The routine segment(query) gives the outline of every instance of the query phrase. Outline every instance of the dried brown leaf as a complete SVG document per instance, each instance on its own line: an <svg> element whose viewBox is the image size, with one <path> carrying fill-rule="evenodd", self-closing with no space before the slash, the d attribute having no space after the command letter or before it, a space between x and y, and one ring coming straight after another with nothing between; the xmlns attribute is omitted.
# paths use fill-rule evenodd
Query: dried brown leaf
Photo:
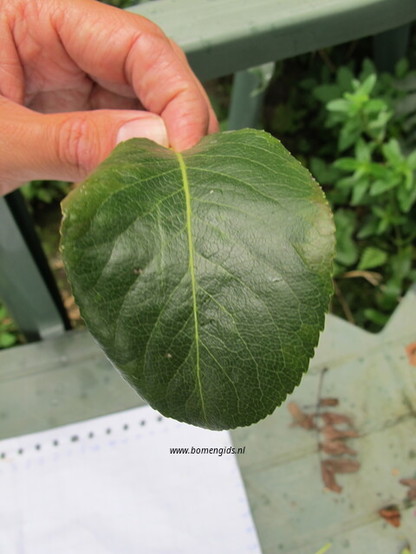
<svg viewBox="0 0 416 554"><path fill-rule="evenodd" d="M320 398L319 403L320 406L337 406L339 403L339 399L335 398L327 397L323 398Z"/></svg>
<svg viewBox="0 0 416 554"><path fill-rule="evenodd" d="M349 459L328 459L323 462L327 467L335 473L351 473L356 472L360 469L360 464L357 460Z"/></svg>
<svg viewBox="0 0 416 554"><path fill-rule="evenodd" d="M341 275L341 277L348 278L354 278L361 277L365 279L374 286L378 286L382 280L382 275L379 273L370 271L354 270L345 273Z"/></svg>
<svg viewBox="0 0 416 554"><path fill-rule="evenodd" d="M350 425L352 428L353 424L351 418L345 415L331 412L323 412L318 414L324 422L324 423L328 425L339 424L343 424Z"/></svg>
<svg viewBox="0 0 416 554"><path fill-rule="evenodd" d="M310 430L315 428L315 424L312 416L306 413L301 410L297 403L293 402L289 402L287 406L290 414L291 414L294 420L294 424L306 429Z"/></svg>
<svg viewBox="0 0 416 554"><path fill-rule="evenodd" d="M334 492L339 493L342 491L342 487L336 482L335 476L332 467L327 465L327 460L321 462L321 473L323 482L326 488Z"/></svg>
<svg viewBox="0 0 416 554"><path fill-rule="evenodd" d="M340 440L331 440L320 444L319 446L325 453L330 454L336 455L343 454L348 454L353 456L357 456L357 452L351 448L344 442Z"/></svg>
<svg viewBox="0 0 416 554"><path fill-rule="evenodd" d="M378 511L378 514L386 521L391 525L395 527L399 527L401 523L401 515L399 510L398 510L397 506L388 506L384 508L383 508Z"/></svg>
<svg viewBox="0 0 416 554"><path fill-rule="evenodd" d="M406 351L408 358L409 364L413 366L416 366L416 342L415 342L408 344L406 347Z"/></svg>
<svg viewBox="0 0 416 554"><path fill-rule="evenodd" d="M416 488L410 488L407 493L407 499L410 500L416 500Z"/></svg>
<svg viewBox="0 0 416 554"><path fill-rule="evenodd" d="M405 479L400 479L399 483L405 486L407 486L411 488L416 488L416 479L409 478L407 479L403 478Z"/></svg>
<svg viewBox="0 0 416 554"><path fill-rule="evenodd" d="M326 425L319 430L324 434L326 440L333 440L351 438L355 438L360 435L354 430L339 430L331 425Z"/></svg>

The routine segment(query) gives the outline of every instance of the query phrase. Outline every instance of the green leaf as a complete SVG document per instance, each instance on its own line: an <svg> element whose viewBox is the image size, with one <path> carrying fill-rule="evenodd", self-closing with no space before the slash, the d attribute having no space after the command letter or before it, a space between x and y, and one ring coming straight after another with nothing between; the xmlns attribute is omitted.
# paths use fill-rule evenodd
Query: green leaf
<svg viewBox="0 0 416 554"><path fill-rule="evenodd" d="M407 163L408 167L414 170L416 170L416 151L413 151L407 158Z"/></svg>
<svg viewBox="0 0 416 554"><path fill-rule="evenodd" d="M377 70L374 63L371 59L367 58L366 57L363 61L362 66L361 73L360 71L359 77L360 81L364 81L368 76L372 74L376 74Z"/></svg>
<svg viewBox="0 0 416 554"><path fill-rule="evenodd" d="M378 221L375 217L370 214L369 214L363 226L362 226L357 234L357 238L361 239L370 237L376 234L377 229Z"/></svg>
<svg viewBox="0 0 416 554"><path fill-rule="evenodd" d="M355 143L356 143L360 136L361 130L358 126L357 120L353 118L347 121L342 128L339 135L338 144L338 148L340 152L345 151Z"/></svg>
<svg viewBox="0 0 416 554"><path fill-rule="evenodd" d="M413 256L413 249L411 245L408 246L400 249L399 250L396 255L392 256L390 260L391 270L395 280L400 283L406 278L407 278L411 272L412 268Z"/></svg>
<svg viewBox="0 0 416 554"><path fill-rule="evenodd" d="M366 127L366 131L377 143L381 143L385 140L385 136L388 131L387 126L388 121L392 118L392 112L387 111L378 113L375 119L369 121Z"/></svg>
<svg viewBox="0 0 416 554"><path fill-rule="evenodd" d="M378 179L384 180L388 180L391 176L391 170L384 165L383 163L371 162L368 165L368 174L369 174Z"/></svg>
<svg viewBox="0 0 416 554"><path fill-rule="evenodd" d="M377 310L370 308L363 310L364 315L368 320L377 325L383 327L387 322L389 318L389 316Z"/></svg>
<svg viewBox="0 0 416 554"><path fill-rule="evenodd" d="M366 96L370 95L375 85L377 80L377 76L374 74L370 74L364 81L362 84L361 82L359 87L358 87L356 92Z"/></svg>
<svg viewBox="0 0 416 554"><path fill-rule="evenodd" d="M309 161L310 170L312 174L320 183L325 184L333 184L340 176L340 172L335 168L333 164L327 163L322 159L317 157L312 157Z"/></svg>
<svg viewBox="0 0 416 554"><path fill-rule="evenodd" d="M180 154L144 139L133 139L118 146L107 160L64 201L61 250L74 294L88 327L114 364L149 404L166 416L211 429L222 429L251 424L272 413L299 382L317 343L332 289L331 270L334 246L334 232L331 214L321 189L306 170L273 137L261 131L243 130L207 136L194 148Z"/></svg>
<svg viewBox="0 0 416 554"><path fill-rule="evenodd" d="M396 63L395 70L395 75L399 78L404 78L407 73L408 73L409 69L409 62L406 58L402 58Z"/></svg>
<svg viewBox="0 0 416 554"><path fill-rule="evenodd" d="M384 264L387 260L387 253L382 250L378 248L372 247L368 247L363 251L358 267L359 270L365 270L380 266Z"/></svg>
<svg viewBox="0 0 416 554"><path fill-rule="evenodd" d="M390 190L394 188L398 185L400 181L396 178L390 175L390 179L379 179L373 182L371 186L370 195L373 196L377 196L384 193L388 190Z"/></svg>
<svg viewBox="0 0 416 554"><path fill-rule="evenodd" d="M361 139L359 139L356 144L355 149L355 154L356 158L362 162L370 162L371 158L371 154L374 147L374 146L368 143Z"/></svg>
<svg viewBox="0 0 416 554"><path fill-rule="evenodd" d="M336 77L336 81L339 87L342 89L346 91L350 91L352 87L351 86L352 81L354 77L353 73L349 67L345 66L340 66L337 71Z"/></svg>
<svg viewBox="0 0 416 554"><path fill-rule="evenodd" d="M350 110L350 103L348 100L344 99L336 99L329 102L328 102L326 106L327 110L337 112L348 113Z"/></svg>
<svg viewBox="0 0 416 554"><path fill-rule="evenodd" d="M398 188L397 193L397 197L401 211L406 214L407 214L416 202L416 186L411 190L407 190L407 188L403 187Z"/></svg>
<svg viewBox="0 0 416 554"><path fill-rule="evenodd" d="M335 84L323 84L313 88L312 93L315 98L324 103L327 103L338 98L342 93L342 92L339 86Z"/></svg>
<svg viewBox="0 0 416 554"><path fill-rule="evenodd" d="M361 164L359 160L355 158L349 157L342 157L344 158L340 158L333 163L334 167L345 171L353 171L357 170L360 166Z"/></svg>
<svg viewBox="0 0 416 554"><path fill-rule="evenodd" d="M348 210L340 209L335 212L334 217L336 228L336 242L337 246L336 251L336 262L346 267L353 265L357 261L358 255L358 251L357 246L353 238L353 236L357 222L355 213Z"/></svg>
<svg viewBox="0 0 416 554"><path fill-rule="evenodd" d="M401 151L400 146L397 140L392 138L389 142L382 146L382 151L384 156L389 163L393 166L400 165L403 161L403 155Z"/></svg>
<svg viewBox="0 0 416 554"><path fill-rule="evenodd" d="M352 191L351 204L351 205L355 206L360 205L360 204L363 200L368 190L369 186L369 180L365 178L361 178L363 179L358 180L354 187Z"/></svg>
<svg viewBox="0 0 416 554"><path fill-rule="evenodd" d="M364 109L364 112L370 114L368 113L373 113L380 112L384 110L387 110L388 107L386 103L382 99L376 98L378 99L372 99L367 102Z"/></svg>
<svg viewBox="0 0 416 554"><path fill-rule="evenodd" d="M7 331L0 331L0 348L8 348L16 344L17 340L17 336L14 334Z"/></svg>
<svg viewBox="0 0 416 554"><path fill-rule="evenodd" d="M314 554L324 554L331 548L332 544L333 543L327 543Z"/></svg>

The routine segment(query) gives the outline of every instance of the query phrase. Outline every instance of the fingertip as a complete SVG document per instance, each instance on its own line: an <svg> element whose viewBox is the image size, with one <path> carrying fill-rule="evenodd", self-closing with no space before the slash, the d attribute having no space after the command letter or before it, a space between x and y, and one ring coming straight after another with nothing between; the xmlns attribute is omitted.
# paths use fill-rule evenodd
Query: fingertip
<svg viewBox="0 0 416 554"><path fill-rule="evenodd" d="M213 109L211 107L210 109L210 116L208 130L208 134L211 134L216 133L220 131L220 127L219 122L215 113Z"/></svg>
<svg viewBox="0 0 416 554"><path fill-rule="evenodd" d="M118 131L116 139L116 144L134 138L147 138L165 147L169 146L168 136L165 124L162 118L153 114L149 114L146 116L142 116L142 117L130 120L122 124Z"/></svg>

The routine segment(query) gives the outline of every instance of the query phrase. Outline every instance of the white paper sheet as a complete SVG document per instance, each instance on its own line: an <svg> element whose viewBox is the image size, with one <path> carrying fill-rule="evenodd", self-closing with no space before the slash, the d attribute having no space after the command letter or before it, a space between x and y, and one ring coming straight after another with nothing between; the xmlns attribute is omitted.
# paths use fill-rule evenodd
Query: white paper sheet
<svg viewBox="0 0 416 554"><path fill-rule="evenodd" d="M235 454L219 453L232 445L229 433L208 431L162 417L148 406L0 442L0 554L221 554L261 553ZM170 448L218 448L211 454L172 454Z"/></svg>

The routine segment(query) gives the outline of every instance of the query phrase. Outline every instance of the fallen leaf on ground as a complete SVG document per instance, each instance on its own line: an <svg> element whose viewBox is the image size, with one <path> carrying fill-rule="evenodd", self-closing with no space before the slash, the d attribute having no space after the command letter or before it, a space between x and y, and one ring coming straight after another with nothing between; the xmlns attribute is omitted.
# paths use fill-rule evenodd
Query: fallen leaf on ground
<svg viewBox="0 0 416 554"><path fill-rule="evenodd" d="M338 414L331 412L325 412L318 414L324 422L324 423L328 425L333 424L346 424L351 426L352 428L352 422L351 418L342 414Z"/></svg>
<svg viewBox="0 0 416 554"><path fill-rule="evenodd" d="M346 443L341 440L331 440L323 443L319 444L319 447L326 453L335 455L342 454L349 454L355 456L358 452L349 447Z"/></svg>
<svg viewBox="0 0 416 554"><path fill-rule="evenodd" d="M403 478L405 479L400 479L400 484L409 487L407 491L407 495L406 498L411 501L416 500L416 479L408 478L409 479Z"/></svg>
<svg viewBox="0 0 416 554"><path fill-rule="evenodd" d="M357 460L349 459L329 459L322 462L328 468L335 473L351 473L356 472L360 469L360 464Z"/></svg>
<svg viewBox="0 0 416 554"><path fill-rule="evenodd" d="M416 489L414 488L410 488L407 493L407 499L410 500L416 500Z"/></svg>
<svg viewBox="0 0 416 554"><path fill-rule="evenodd" d="M360 436L355 430L339 430L334 427L330 425L326 425L319 430L324 434L324 435L327 440L333 440L349 438L355 438Z"/></svg>
<svg viewBox="0 0 416 554"><path fill-rule="evenodd" d="M401 523L401 515L399 510L398 510L397 506L388 506L384 508L383 508L378 511L378 514L386 521L391 525L395 527L399 527Z"/></svg>
<svg viewBox="0 0 416 554"><path fill-rule="evenodd" d="M404 478L399 480L400 484L413 488L416 488L416 479L408 478L409 479Z"/></svg>
<svg viewBox="0 0 416 554"><path fill-rule="evenodd" d="M406 346L406 351L410 365L415 366L416 366L416 341L412 343L411 343Z"/></svg>
<svg viewBox="0 0 416 554"><path fill-rule="evenodd" d="M301 410L297 403L293 402L290 402L287 407L294 420L294 424L309 430L315 428L315 424L312 415L307 414Z"/></svg>
<svg viewBox="0 0 416 554"><path fill-rule="evenodd" d="M327 397L323 398L320 398L319 403L320 406L336 406L339 404L339 400L336 398Z"/></svg>
<svg viewBox="0 0 416 554"><path fill-rule="evenodd" d="M322 479L324 484L326 488L334 492L339 493L342 491L342 488L336 481L334 472L332 468L326 464L326 460L321 462L321 469Z"/></svg>

